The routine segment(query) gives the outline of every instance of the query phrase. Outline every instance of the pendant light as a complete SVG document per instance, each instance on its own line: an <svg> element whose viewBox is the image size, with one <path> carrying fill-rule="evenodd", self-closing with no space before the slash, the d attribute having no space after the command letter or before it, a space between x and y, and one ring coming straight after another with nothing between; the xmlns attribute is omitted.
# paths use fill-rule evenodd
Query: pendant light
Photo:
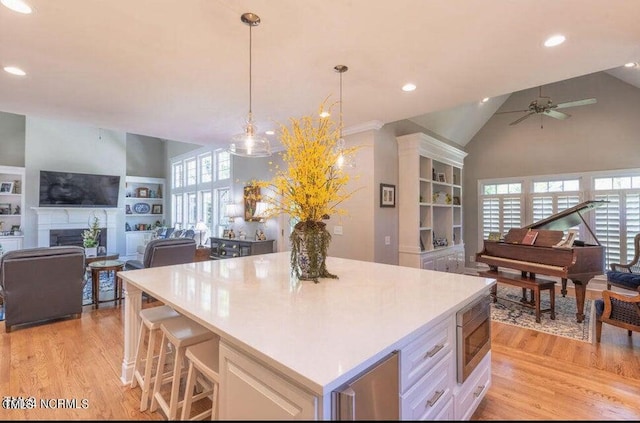
<svg viewBox="0 0 640 423"><path fill-rule="evenodd" d="M244 13L241 17L241 21L249 26L249 112L243 132L232 137L232 141L229 150L232 154L245 157L267 157L271 155L271 151L269 142L267 138L258 134L253 120L252 107L252 58L251 54L252 50L252 27L259 25L260 17L253 13Z"/></svg>
<svg viewBox="0 0 640 423"><path fill-rule="evenodd" d="M342 92L343 83L342 78L342 74L348 70L348 67L344 65L335 65L334 70L340 74L340 85L339 118L339 137L338 141L336 145L336 149L338 154L336 165L338 167L356 167L352 157L348 157L344 154L346 143L343 137L342 130L343 132L343 116L342 107L343 103Z"/></svg>

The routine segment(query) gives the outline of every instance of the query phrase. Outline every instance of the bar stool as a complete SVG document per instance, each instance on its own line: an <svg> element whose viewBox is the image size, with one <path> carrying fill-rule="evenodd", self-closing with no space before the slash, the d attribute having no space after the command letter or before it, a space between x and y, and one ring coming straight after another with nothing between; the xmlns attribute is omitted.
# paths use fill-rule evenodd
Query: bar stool
<svg viewBox="0 0 640 423"><path fill-rule="evenodd" d="M189 363L182 412L181 420L204 420L208 418L214 420L217 414L217 407L219 380L219 337L215 339L187 347L185 356ZM191 407L192 403L205 398L211 396L212 403L211 408L204 411L190 418ZM199 393L194 394L196 383L200 378L204 378L206 383L211 386Z"/></svg>
<svg viewBox="0 0 640 423"><path fill-rule="evenodd" d="M152 376L152 367L153 360L158 356L154 356L155 350L155 341L160 330L160 326L163 321L172 318L180 317L180 314L167 305L143 309L139 313L141 320L134 367L134 376L130 386L134 388L139 384L142 392L140 406L140 411L145 411L148 406L149 392L155 379L155 375ZM148 332L147 341L146 357L143 359L144 341ZM144 363L144 373L142 373L142 366Z"/></svg>
<svg viewBox="0 0 640 423"><path fill-rule="evenodd" d="M161 323L162 338L150 410L154 413L160 405L168 420L176 420L179 409L184 401L179 401L179 391L182 374L182 363L185 357L186 348L193 345L213 339L215 334L187 317L182 316L177 318L169 319ZM167 343L173 344L175 353L173 370L163 372L167 354ZM169 402L164 398L161 389L165 384L171 384L171 391Z"/></svg>

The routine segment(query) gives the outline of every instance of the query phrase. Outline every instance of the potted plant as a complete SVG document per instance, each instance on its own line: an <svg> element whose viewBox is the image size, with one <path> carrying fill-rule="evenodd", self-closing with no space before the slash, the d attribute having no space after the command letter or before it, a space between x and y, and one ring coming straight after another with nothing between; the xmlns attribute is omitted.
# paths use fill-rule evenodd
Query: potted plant
<svg viewBox="0 0 640 423"><path fill-rule="evenodd" d="M275 176L269 181L257 181L256 185L269 191L271 195L263 195L261 200L268 204L265 218L283 213L287 214L297 222L290 236L292 272L300 279L317 281L321 277L338 278L327 270L325 261L331 236L323 220L333 215L345 215L346 211L339 206L355 192L345 189L350 179L350 175L340 163L347 162L359 147L344 147L340 140L341 128L334 124L330 117L320 117L320 112L326 110L324 102L317 114L290 119L291 127L280 124L279 131L279 138L285 149L280 153L286 168L274 167Z"/></svg>
<svg viewBox="0 0 640 423"><path fill-rule="evenodd" d="M83 245L85 249L85 255L88 257L97 255L97 248L99 244L99 239L101 231L99 224L99 218L95 217L90 225L88 230L84 230L82 234L83 241Z"/></svg>

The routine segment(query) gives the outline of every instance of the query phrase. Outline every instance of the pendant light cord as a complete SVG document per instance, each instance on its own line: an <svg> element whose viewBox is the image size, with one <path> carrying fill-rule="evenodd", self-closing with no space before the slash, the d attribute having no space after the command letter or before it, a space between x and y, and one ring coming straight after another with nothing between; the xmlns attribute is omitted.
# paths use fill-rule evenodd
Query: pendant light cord
<svg viewBox="0 0 640 423"><path fill-rule="evenodd" d="M250 30L249 39L249 118L252 119L252 25L249 25Z"/></svg>

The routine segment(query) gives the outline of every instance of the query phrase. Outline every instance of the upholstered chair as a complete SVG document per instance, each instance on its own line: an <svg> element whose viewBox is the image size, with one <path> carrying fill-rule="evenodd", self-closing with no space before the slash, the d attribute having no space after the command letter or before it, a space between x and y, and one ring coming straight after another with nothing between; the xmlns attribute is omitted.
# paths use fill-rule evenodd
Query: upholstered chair
<svg viewBox="0 0 640 423"><path fill-rule="evenodd" d="M69 316L78 318L82 312L83 288L85 281L85 253L83 247L69 246L57 246L26 249L11 251L3 255L0 264L0 293L4 301L6 332L11 332L14 326L30 323L38 323Z"/></svg>
<svg viewBox="0 0 640 423"><path fill-rule="evenodd" d="M625 264L619 263L611 263L610 266L611 270L607 272L607 289L610 290L612 286L628 290L635 291L640 287L640 233L634 237L634 246L635 252L634 257L630 262Z"/></svg>
<svg viewBox="0 0 640 423"><path fill-rule="evenodd" d="M640 332L640 294L632 296L605 290L602 292L604 298L596 300L595 304L596 312L596 341L600 343L602 330L602 324L605 323L625 329L627 329L629 337L633 331Z"/></svg>
<svg viewBox="0 0 640 423"><path fill-rule="evenodd" d="M179 264L195 262L196 244L196 240L185 238L170 238L168 239L155 239L147 243L142 261L138 260L130 260L125 263L124 270L132 270L155 267Z"/></svg>

